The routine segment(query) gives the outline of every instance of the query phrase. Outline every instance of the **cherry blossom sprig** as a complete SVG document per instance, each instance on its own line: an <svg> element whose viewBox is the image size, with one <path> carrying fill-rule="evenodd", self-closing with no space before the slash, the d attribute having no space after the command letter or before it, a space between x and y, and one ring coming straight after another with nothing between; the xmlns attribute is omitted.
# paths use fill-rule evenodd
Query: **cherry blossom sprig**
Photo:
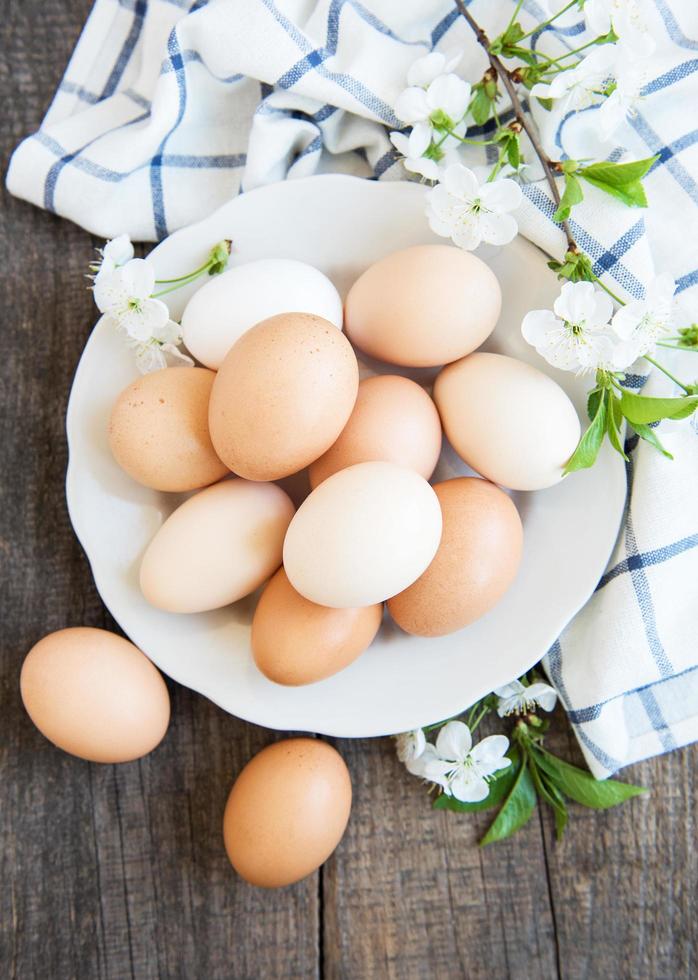
<svg viewBox="0 0 698 980"><path fill-rule="evenodd" d="M491 41L461 0L454 3L488 56L489 67L480 81L469 82L455 73L461 58L433 52L417 60L408 71L406 90L396 99L395 114L407 124L404 131L391 133L392 143L404 157L405 168L433 185L427 196L427 218L433 231L469 251L484 242L505 246L518 232L515 212L522 201L521 182L545 177L556 207L553 217L567 238L564 260L548 264L566 283L552 311L532 311L523 322L523 335L552 366L581 373L596 372L596 384L589 396L590 425L566 467L567 472L593 465L605 437L625 457L621 432L624 419L631 423L638 435L669 457L652 425L664 418L684 418L696 409L697 384L680 381L655 358L657 347L698 351L698 326L674 327L673 280L660 274L647 286L644 298L625 304L594 272L592 262L575 241L569 222L573 209L583 201L586 187L592 186L630 207L649 206L642 181L656 161L656 157L633 161L552 159L546 152L531 112L526 111L518 89L525 88L543 109L564 115L597 105L598 132L604 140L620 132L637 111L650 70L655 43L648 29L646 0L549 0L549 17L526 33L517 19L523 4L518 1L506 29ZM587 41L555 58L525 43L575 7L584 13ZM679 398L649 399L622 387L627 372L640 357L669 377L683 393ZM496 161L482 175L464 165L460 154L473 144L496 149ZM510 97L514 120L504 125L496 107L503 90Z"/></svg>
<svg viewBox="0 0 698 980"><path fill-rule="evenodd" d="M430 783L437 793L433 808L465 813L498 808L498 812L480 842L481 847L510 837L530 821L539 801L553 809L557 839L562 836L568 821L568 799L593 809L606 809L645 792L643 788L613 780L597 781L587 772L555 756L544 747L544 737L550 723L539 715L539 710L552 712L557 700L556 690L532 674L511 682L472 706L465 716L396 736L397 754L410 773ZM485 716L495 710L499 717L513 720L510 737L503 734L491 735L474 744L473 735ZM435 743L429 742L426 735L438 730Z"/></svg>
<svg viewBox="0 0 698 980"><path fill-rule="evenodd" d="M146 259L134 258L134 249L128 235L121 235L105 244L98 252L100 261L90 266L94 299L98 309L112 321L116 329L124 336L126 343L134 352L137 367L143 374L169 366L191 366L195 363L181 348L182 338L180 325L171 319L167 304L161 297L205 275L217 275L226 269L232 243L225 239L214 246L203 264L189 273L170 279L157 279L153 264Z"/></svg>

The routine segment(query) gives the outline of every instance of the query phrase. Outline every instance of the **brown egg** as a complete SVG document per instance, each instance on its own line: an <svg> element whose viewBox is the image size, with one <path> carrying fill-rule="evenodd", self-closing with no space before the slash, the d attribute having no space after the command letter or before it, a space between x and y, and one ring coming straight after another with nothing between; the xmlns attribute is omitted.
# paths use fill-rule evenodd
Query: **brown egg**
<svg viewBox="0 0 698 980"><path fill-rule="evenodd" d="M413 469L428 480L437 463L441 449L442 433L440 419L434 403L424 389L413 381L399 376L384 375L366 379L360 383L356 404L347 424L332 447L309 467L309 478L312 489L335 472L357 463L371 461L393 462Z"/></svg>
<svg viewBox="0 0 698 980"><path fill-rule="evenodd" d="M237 872L251 884L269 888L285 886L300 880L315 871L333 852L341 840L350 815L352 793L349 772L340 754L324 741L308 738L292 738L267 746L246 765L237 778L229 795L223 819L224 842L229 859Z"/></svg>
<svg viewBox="0 0 698 980"><path fill-rule="evenodd" d="M423 636L439 636L461 629L485 614L498 602L513 582L520 564L523 542L523 532L520 518L513 502L501 489L482 479L464 477L445 481L433 486L441 506L443 518L442 538L434 560L417 581L388 601L388 609L396 623L408 633Z"/></svg>
<svg viewBox="0 0 698 980"><path fill-rule="evenodd" d="M257 589L281 565L284 537L295 510L287 494L276 484L230 479L209 487L190 497L168 517L150 542L141 561L140 584L143 595L153 606L174 613L198 613L232 604Z"/></svg>
<svg viewBox="0 0 698 980"><path fill-rule="evenodd" d="M330 447L348 420L356 400L358 385L358 365L353 351L345 336L333 325L320 317L298 312L271 317L248 330L233 346L224 359L213 386L209 412L210 433L217 453L232 470L247 479L265 481L280 479L304 468Z"/></svg>
<svg viewBox="0 0 698 980"><path fill-rule="evenodd" d="M167 688L162 677L150 660L128 640L101 629L83 627L64 629L44 637L28 653L22 666L20 685L22 700L31 719L44 736L64 751L90 761L106 763L124 762L139 758L154 749L165 735L170 719L170 703Z"/></svg>
<svg viewBox="0 0 698 980"><path fill-rule="evenodd" d="M379 629L382 617L382 604L359 608L331 608L315 604L302 596L291 586L282 567L267 584L257 606L252 625L251 641L254 658L258 668L267 677L276 683L294 686L312 683L330 676L346 667L368 648Z"/></svg>
<svg viewBox="0 0 698 980"><path fill-rule="evenodd" d="M498 281L488 266L471 253L449 245L420 245L390 254L367 269L351 288L345 303L345 329L352 342L370 356L398 365L418 367L437 366L462 357L481 345L493 329L501 310L501 292Z"/></svg>
<svg viewBox="0 0 698 980"><path fill-rule="evenodd" d="M112 410L108 432L111 451L118 464L137 482L156 490L176 492L183 492L204 487L222 478L229 470L216 454L208 430L208 405L215 372L201 368L176 368L172 367L146 374L131 384L121 393Z"/></svg>

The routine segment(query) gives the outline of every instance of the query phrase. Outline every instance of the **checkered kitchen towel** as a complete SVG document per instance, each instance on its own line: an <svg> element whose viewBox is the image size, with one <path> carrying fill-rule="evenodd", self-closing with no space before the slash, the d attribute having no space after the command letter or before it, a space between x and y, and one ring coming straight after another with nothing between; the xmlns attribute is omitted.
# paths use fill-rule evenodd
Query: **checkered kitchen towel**
<svg viewBox="0 0 698 980"><path fill-rule="evenodd" d="M126 230L136 239L154 240L205 215L237 192L271 181L336 169L376 179L404 179L386 131L398 125L391 108L413 60L430 49L465 52L458 70L473 81L486 67L484 56L450 0L150 0L97 0L64 78L39 132L20 144L7 175L10 191L108 238ZM629 763L698 739L698 444L695 422L662 424L662 439L676 457L671 463L643 443L633 447L628 472L631 488L626 519L609 567L594 596L547 655L547 667L569 713L593 773L602 777ZM653 208L648 212L628 210L591 188L572 225L578 240L616 289L637 297L653 268L673 274L686 309L686 322L698 318L698 134L694 113L698 100L698 4L693 0L649 0L657 50L643 105L613 157L660 155L646 183ZM522 232L553 255L562 254L563 236L550 219L553 210L544 183L529 182L519 217ZM537 110L551 154L576 156L594 134L594 109L565 119ZM584 42L580 14L571 11L558 30L546 29L532 41L552 54ZM511 0L472 0L471 11L493 37L513 12ZM522 17L532 26L548 14L535 0L525 0ZM680 372L690 376L698 367L684 353ZM651 377L647 388L661 389L661 380Z"/></svg>

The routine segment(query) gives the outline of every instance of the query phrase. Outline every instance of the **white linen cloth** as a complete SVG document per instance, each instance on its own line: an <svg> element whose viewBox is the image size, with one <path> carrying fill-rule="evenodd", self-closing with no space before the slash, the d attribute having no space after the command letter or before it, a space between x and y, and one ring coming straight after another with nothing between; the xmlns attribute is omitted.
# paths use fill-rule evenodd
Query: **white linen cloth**
<svg viewBox="0 0 698 980"><path fill-rule="evenodd" d="M7 178L12 193L68 218L106 239L127 231L135 240L155 240L205 215L233 195L271 181L336 170L376 179L404 179L405 173L387 136L399 124L391 108L413 60L432 49L464 53L457 71L471 82L482 77L486 57L449 0L97 0L41 129L16 149ZM628 512L607 572L595 594L548 654L545 664L570 716L592 771L601 778L632 762L698 739L698 443L695 421L661 424L661 437L676 459L668 462L646 444L632 445ZM651 32L657 43L643 102L611 158L660 156L646 183L652 210L631 210L591 187L571 223L577 239L615 291L638 297L654 269L673 274L690 323L698 315L698 133L693 115L698 99L698 7L692 0L651 0ZM595 109L565 117L533 107L550 153L556 157L588 155ZM558 258L564 250L563 235L550 219L554 209L543 181L533 180L524 187L525 201L517 217L522 233ZM585 42L583 18L576 9L532 42L555 54ZM512 0L471 0L470 11L492 37L507 24L513 10ZM526 27L546 19L549 11L533 0L526 0L520 15ZM681 374L698 374L698 359L682 354ZM662 379L653 375L647 387L664 388Z"/></svg>

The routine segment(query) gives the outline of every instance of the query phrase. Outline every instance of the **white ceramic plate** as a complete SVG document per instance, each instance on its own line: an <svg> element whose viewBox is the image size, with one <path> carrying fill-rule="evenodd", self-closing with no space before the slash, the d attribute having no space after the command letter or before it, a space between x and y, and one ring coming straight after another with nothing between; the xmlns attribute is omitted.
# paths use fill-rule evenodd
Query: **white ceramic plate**
<svg viewBox="0 0 698 980"><path fill-rule="evenodd" d="M138 586L138 567L146 544L182 498L149 490L132 482L113 461L106 440L107 420L116 395L136 376L132 356L103 319L95 327L78 366L68 408L67 424L70 458L67 480L67 500L72 523L90 561L98 591L125 633L170 677L202 693L236 716L275 729L312 731L334 736L365 737L399 732L448 717L536 664L591 594L606 565L617 534L625 499L625 473L620 457L604 448L594 469L576 474L549 490L514 495L525 526L525 555L516 583L494 610L462 632L436 639L411 638L386 621L371 649L343 672L315 685L286 689L265 679L253 664L249 642L253 598L212 613L187 616L162 613L145 603ZM435 241L424 218L424 188L410 183L376 183L344 176L328 175L276 184L236 198L201 223L175 233L155 249L151 256L162 279L196 268L216 241L228 236L234 240L234 264L265 257L293 257L325 271L343 294L364 268L387 253L406 246ZM550 305L559 287L539 250L520 238L505 249L484 254L501 281L504 299L502 318L486 348L513 355L551 373L571 397L584 419L585 383L571 375L550 370L520 336L520 321L525 310ZM440 478L469 472L447 447L435 476ZM169 296L175 318L199 283Z"/></svg>

